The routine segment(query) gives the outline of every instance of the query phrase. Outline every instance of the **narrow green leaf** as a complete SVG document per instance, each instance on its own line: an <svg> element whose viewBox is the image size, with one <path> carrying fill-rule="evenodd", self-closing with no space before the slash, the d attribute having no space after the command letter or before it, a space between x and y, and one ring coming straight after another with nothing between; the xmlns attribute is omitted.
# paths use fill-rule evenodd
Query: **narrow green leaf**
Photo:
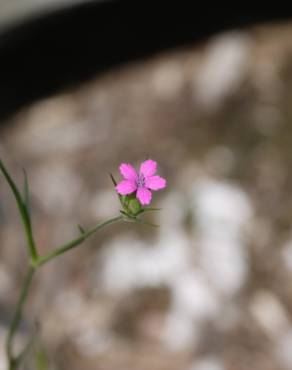
<svg viewBox="0 0 292 370"><path fill-rule="evenodd" d="M111 173L109 174L114 185L115 187L117 184L117 183L113 175Z"/></svg>
<svg viewBox="0 0 292 370"><path fill-rule="evenodd" d="M140 215L140 214L154 211L158 211L162 209L160 208L142 208L142 209L138 211L135 215L136 216Z"/></svg>
<svg viewBox="0 0 292 370"><path fill-rule="evenodd" d="M118 192L117 194L122 207L124 208L124 203L122 195L121 196ZM113 175L111 173L109 174L114 185L115 188L117 185L117 183Z"/></svg>
<svg viewBox="0 0 292 370"><path fill-rule="evenodd" d="M8 171L0 159L0 169L6 180L14 196L20 213L24 228L27 240L29 251L30 256L35 260L37 257L37 252L33 236L30 217L29 211L27 207L26 202L23 198L15 183L11 177Z"/></svg>
<svg viewBox="0 0 292 370"><path fill-rule="evenodd" d="M140 224L142 224L147 225L153 227L159 227L159 225L154 224L150 222L143 220L137 217L132 221Z"/></svg>
<svg viewBox="0 0 292 370"><path fill-rule="evenodd" d="M17 203L23 222L25 226L30 228L30 218L28 212L26 208L25 201L23 200L21 195L16 185L9 174L8 171L1 160L0 161L0 168L9 186L13 193Z"/></svg>
<svg viewBox="0 0 292 370"><path fill-rule="evenodd" d="M158 211L162 209L158 208L145 208L139 213L144 213Z"/></svg>
<svg viewBox="0 0 292 370"><path fill-rule="evenodd" d="M29 188L28 177L26 172L24 168L23 170L24 176L24 189L23 193L24 201L26 207L29 214L30 216L30 199Z"/></svg>
<svg viewBox="0 0 292 370"><path fill-rule="evenodd" d="M0 161L0 168L4 176L14 195L17 202L17 204L21 212L22 213L23 213L24 205L24 203L21 195L16 185L9 174L8 171L1 160Z"/></svg>
<svg viewBox="0 0 292 370"><path fill-rule="evenodd" d="M84 234L86 232L84 228L80 225L78 224L77 226L81 234Z"/></svg>

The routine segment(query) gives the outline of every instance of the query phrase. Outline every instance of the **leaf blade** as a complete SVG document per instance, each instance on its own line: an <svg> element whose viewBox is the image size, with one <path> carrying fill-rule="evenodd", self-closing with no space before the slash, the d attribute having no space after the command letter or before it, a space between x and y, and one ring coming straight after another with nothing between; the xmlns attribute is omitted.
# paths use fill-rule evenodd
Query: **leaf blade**
<svg viewBox="0 0 292 370"><path fill-rule="evenodd" d="M27 240L28 247L28 251L32 259L36 260L38 255L33 236L32 228L31 223L30 214L25 201L22 196L17 186L10 175L4 164L0 158L0 169L10 188L14 196L19 210Z"/></svg>

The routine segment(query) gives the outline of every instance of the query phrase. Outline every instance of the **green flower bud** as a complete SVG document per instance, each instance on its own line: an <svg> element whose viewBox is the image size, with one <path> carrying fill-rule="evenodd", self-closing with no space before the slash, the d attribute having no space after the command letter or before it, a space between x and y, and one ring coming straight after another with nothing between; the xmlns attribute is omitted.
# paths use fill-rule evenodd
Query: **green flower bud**
<svg viewBox="0 0 292 370"><path fill-rule="evenodd" d="M127 206L129 213L133 215L134 216L138 214L141 210L142 208L140 202L135 198L131 199L130 198Z"/></svg>

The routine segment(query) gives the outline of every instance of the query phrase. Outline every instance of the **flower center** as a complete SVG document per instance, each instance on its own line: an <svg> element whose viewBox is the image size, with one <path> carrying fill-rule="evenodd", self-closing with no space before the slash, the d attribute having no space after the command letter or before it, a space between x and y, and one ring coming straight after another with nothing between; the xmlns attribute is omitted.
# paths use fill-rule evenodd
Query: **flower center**
<svg viewBox="0 0 292 370"><path fill-rule="evenodd" d="M143 175L141 174L139 174L138 179L136 181L138 187L144 187L145 183L145 179Z"/></svg>

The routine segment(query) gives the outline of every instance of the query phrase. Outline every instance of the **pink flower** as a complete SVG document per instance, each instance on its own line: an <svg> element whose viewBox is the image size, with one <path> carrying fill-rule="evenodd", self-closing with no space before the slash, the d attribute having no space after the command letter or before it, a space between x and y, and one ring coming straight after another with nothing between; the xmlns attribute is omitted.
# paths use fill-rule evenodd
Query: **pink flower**
<svg viewBox="0 0 292 370"><path fill-rule="evenodd" d="M119 168L121 174L124 178L116 187L117 192L122 195L127 195L135 192L138 199L142 205L146 205L150 204L152 196L151 190L156 191L165 188L166 184L166 180L160 176L154 175L156 171L157 167L157 163L149 158L141 164L139 173L139 175L131 164L122 163Z"/></svg>

